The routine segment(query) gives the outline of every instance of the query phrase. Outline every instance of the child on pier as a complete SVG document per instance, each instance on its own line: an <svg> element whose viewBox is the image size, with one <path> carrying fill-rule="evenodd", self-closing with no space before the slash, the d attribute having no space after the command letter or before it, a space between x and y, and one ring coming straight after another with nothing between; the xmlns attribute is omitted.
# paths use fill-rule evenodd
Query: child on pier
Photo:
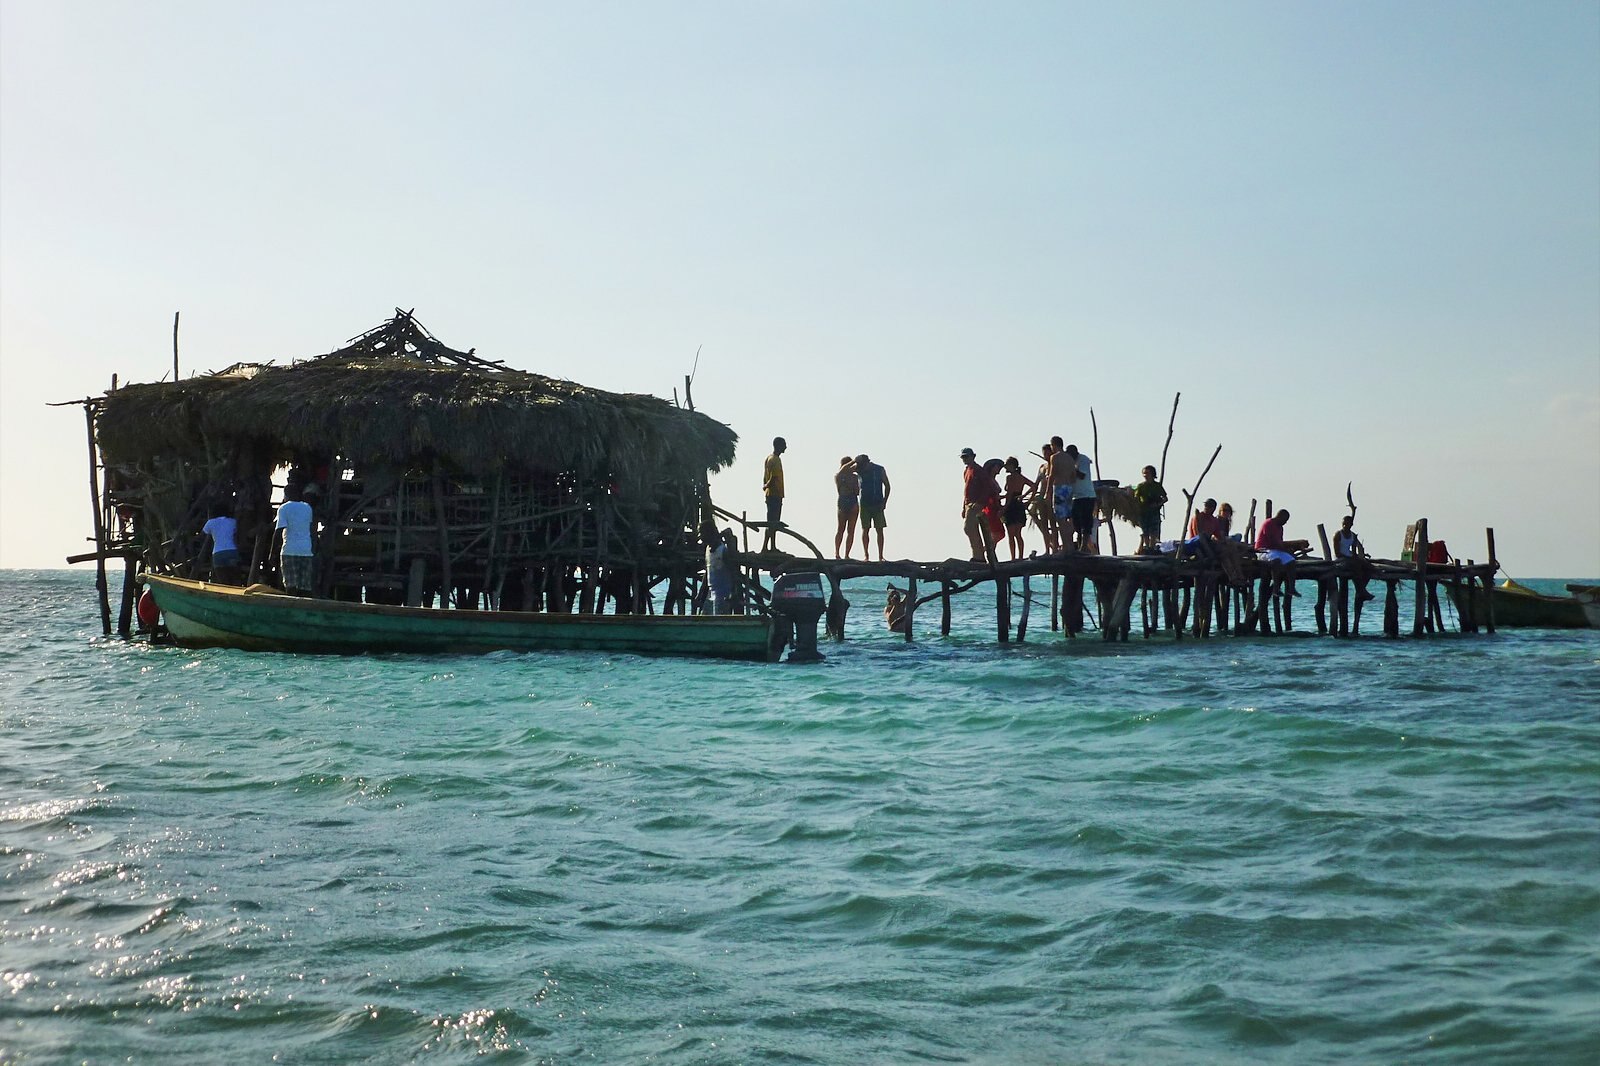
<svg viewBox="0 0 1600 1066"><path fill-rule="evenodd" d="M1161 510L1168 498L1161 483L1157 479L1157 472L1155 466L1147 465L1142 470L1143 480L1131 490L1139 504L1140 527L1141 537L1138 553L1143 554L1159 550Z"/></svg>

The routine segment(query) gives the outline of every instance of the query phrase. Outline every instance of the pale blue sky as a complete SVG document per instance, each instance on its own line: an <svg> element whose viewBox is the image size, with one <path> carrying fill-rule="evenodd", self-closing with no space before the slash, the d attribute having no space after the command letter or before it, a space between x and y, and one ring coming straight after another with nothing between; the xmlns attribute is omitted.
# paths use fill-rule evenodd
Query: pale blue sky
<svg viewBox="0 0 1600 1066"><path fill-rule="evenodd" d="M0 567L56 566L88 533L81 415L42 406L168 370L171 314L182 310L185 371L326 352L405 305L446 343L602 387L670 395L702 345L696 403L741 433L740 461L712 484L720 503L760 510L760 463L775 432L788 436L789 519L819 542L832 539L832 475L840 455L867 450L891 472L890 556L960 555L958 450L1023 457L1054 431L1089 446L1088 407L1098 414L1104 475L1129 479L1159 457L1173 392L1184 392L1167 477L1173 498L1224 445L1204 490L1241 506L1266 495L1295 512L1291 534L1336 522L1352 479L1370 547L1393 555L1406 522L1424 514L1461 556L1483 557L1483 527L1495 525L1502 559L1516 575L1600 575L1600 4L948 4L86 3L0 2Z"/></svg>

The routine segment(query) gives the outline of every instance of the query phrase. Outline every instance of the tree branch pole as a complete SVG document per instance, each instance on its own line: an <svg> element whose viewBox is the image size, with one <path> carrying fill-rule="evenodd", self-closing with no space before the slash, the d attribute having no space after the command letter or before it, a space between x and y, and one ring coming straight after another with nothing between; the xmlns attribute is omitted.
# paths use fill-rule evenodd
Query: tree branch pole
<svg viewBox="0 0 1600 1066"><path fill-rule="evenodd" d="M175 311L174 315L173 332L173 379L175 383L179 380L179 354L178 339L180 312Z"/></svg>
<svg viewBox="0 0 1600 1066"><path fill-rule="evenodd" d="M1164 484L1165 476L1165 468L1168 451L1173 436L1177 409L1182 395L1179 391L1175 396L1166 439L1162 453L1160 469L1158 473L1158 480Z"/></svg>
<svg viewBox="0 0 1600 1066"><path fill-rule="evenodd" d="M1092 446L1094 469L1097 477L1102 477L1102 469L1098 452L1098 431L1097 422L1094 410L1091 405L1090 411L1093 441ZM1109 534L1111 553L1114 556L1118 554L1115 525L1108 516L1105 524ZM1035 492L1040 491L1036 485Z"/></svg>
<svg viewBox="0 0 1600 1066"><path fill-rule="evenodd" d="M1219 443L1195 484L1193 490L1185 490L1186 504L1184 518L1176 539L1180 544L1188 539L1188 531L1195 500L1199 493L1202 482L1209 472L1220 452L1222 447ZM1181 556L1181 547L1177 554Z"/></svg>

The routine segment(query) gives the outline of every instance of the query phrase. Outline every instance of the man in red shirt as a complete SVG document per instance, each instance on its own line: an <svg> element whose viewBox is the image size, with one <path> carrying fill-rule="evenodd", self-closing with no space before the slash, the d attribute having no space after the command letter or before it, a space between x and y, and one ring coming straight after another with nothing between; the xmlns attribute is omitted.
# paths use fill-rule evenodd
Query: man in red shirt
<svg viewBox="0 0 1600 1066"><path fill-rule="evenodd" d="M1294 555L1309 550L1309 541L1303 539L1285 540L1283 533L1290 514L1286 509L1280 509L1274 517L1266 520L1259 529L1255 547L1257 551L1279 551Z"/></svg>
<svg viewBox="0 0 1600 1066"><path fill-rule="evenodd" d="M993 547L983 509L990 496L999 490L993 477L975 461L975 453L970 447L962 450L961 457L965 465L963 506L962 513L964 527L971 549L971 558L975 561L984 561L988 559Z"/></svg>

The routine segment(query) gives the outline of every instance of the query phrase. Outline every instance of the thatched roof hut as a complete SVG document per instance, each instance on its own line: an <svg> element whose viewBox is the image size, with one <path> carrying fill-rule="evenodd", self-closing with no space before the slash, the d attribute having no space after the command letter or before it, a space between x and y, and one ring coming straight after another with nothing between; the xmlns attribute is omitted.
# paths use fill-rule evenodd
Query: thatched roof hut
<svg viewBox="0 0 1600 1066"><path fill-rule="evenodd" d="M287 365L236 364L223 371L173 382L125 386L94 401L95 435L108 480L107 502L136 515L151 567L193 569L203 546L195 531L218 506L231 507L247 544L271 544L272 506L280 490L319 489L321 584L327 594L373 595L376 590L417 589L419 565L429 574L426 584L454 603L482 595L496 603L507 582L523 581L526 603L569 581L573 568L634 582L636 610L653 580L695 566L695 533L710 507L705 476L733 460L737 436L723 423L653 396L608 392L512 368L441 344L404 310L335 352ZM251 578L270 576L271 557L257 550ZM550 591L557 601L570 606L570 593Z"/></svg>
<svg viewBox="0 0 1600 1066"><path fill-rule="evenodd" d="M733 461L737 436L727 425L650 395L613 393L508 367L444 347L404 311L336 352L283 366L238 364L222 372L174 382L128 386L106 396L98 420L98 440L107 464L134 463L156 456L199 458L239 443L266 447L285 465L301 455L338 455L353 463L427 467L435 458L454 471L484 474L507 468L578 474L640 488L659 479L692 481Z"/></svg>

